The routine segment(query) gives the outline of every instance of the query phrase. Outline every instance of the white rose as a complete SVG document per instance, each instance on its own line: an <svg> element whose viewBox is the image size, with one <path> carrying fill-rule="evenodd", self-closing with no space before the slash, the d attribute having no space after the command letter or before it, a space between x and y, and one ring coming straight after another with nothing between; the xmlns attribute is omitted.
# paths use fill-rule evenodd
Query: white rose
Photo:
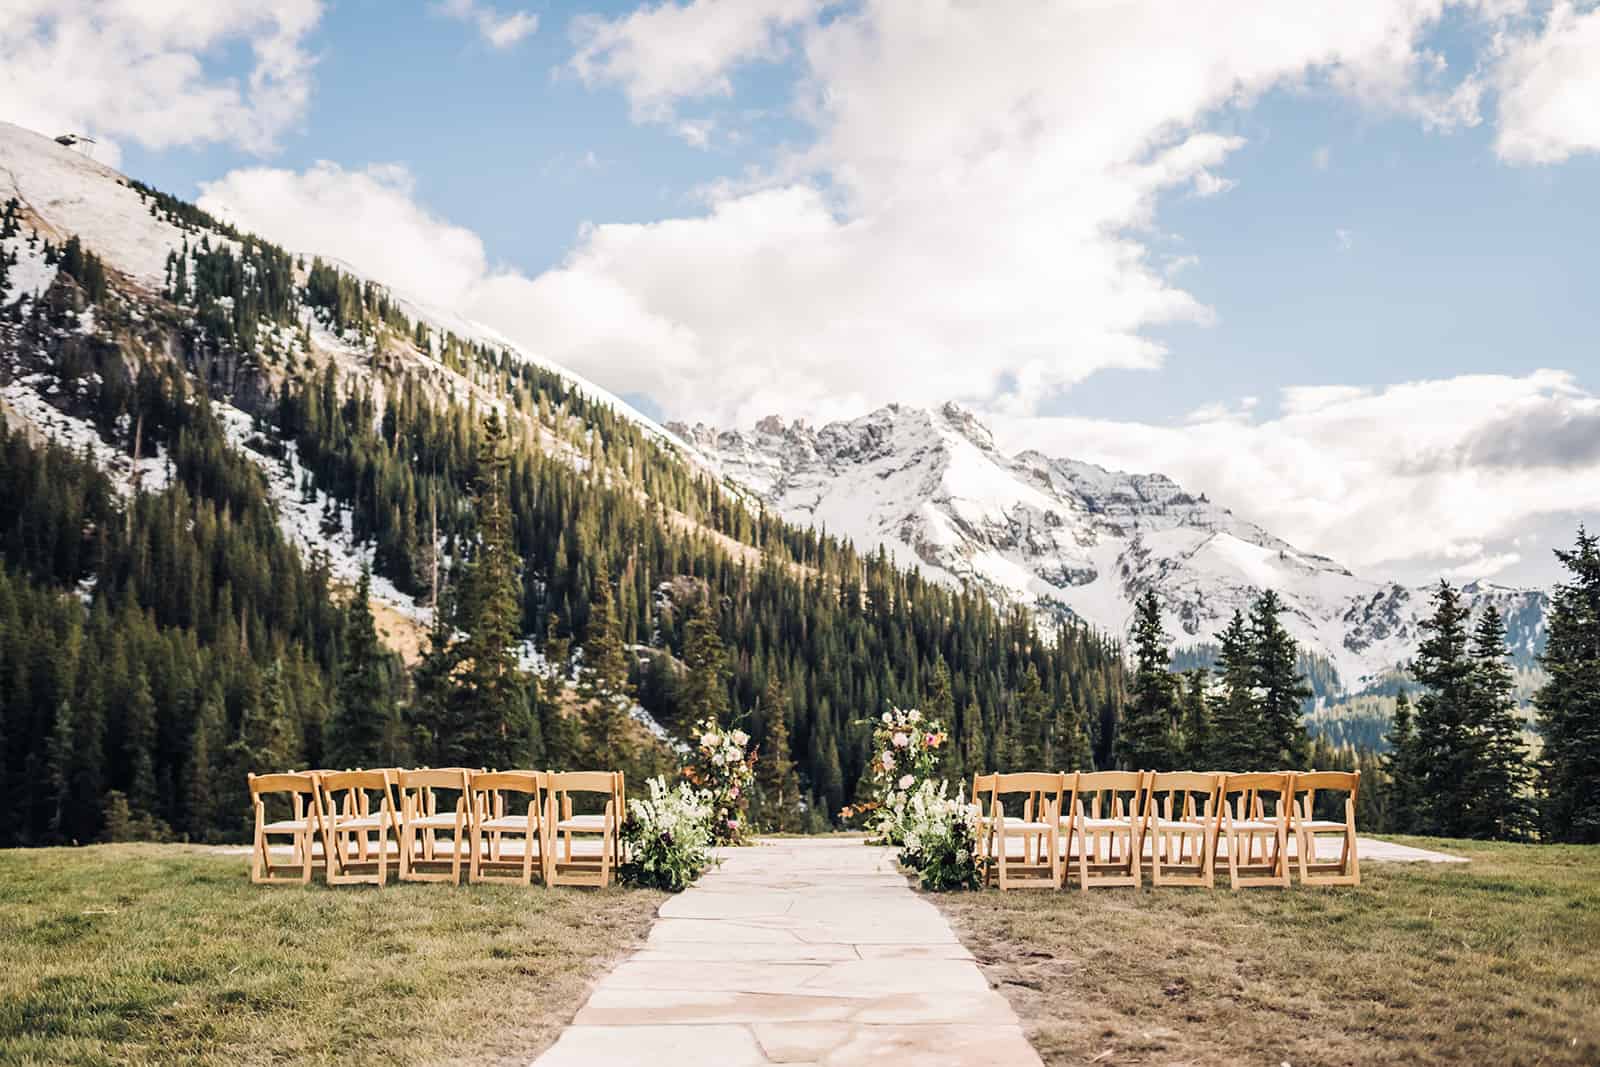
<svg viewBox="0 0 1600 1067"><path fill-rule="evenodd" d="M909 774L900 777L898 784L898 788L902 790L908 790L914 781L913 777Z"/></svg>
<svg viewBox="0 0 1600 1067"><path fill-rule="evenodd" d="M910 721L915 722L920 720L921 716L920 710L913 709L907 714Z"/></svg>
<svg viewBox="0 0 1600 1067"><path fill-rule="evenodd" d="M734 744L741 747L747 744L749 738L747 734L741 730L735 730L732 736Z"/></svg>
<svg viewBox="0 0 1600 1067"><path fill-rule="evenodd" d="M892 770L894 763L894 757L892 752L886 750L882 756L881 762L886 770Z"/></svg>
<svg viewBox="0 0 1600 1067"><path fill-rule="evenodd" d="M887 724L892 721L891 717L891 713L886 711L882 715L882 721Z"/></svg>
<svg viewBox="0 0 1600 1067"><path fill-rule="evenodd" d="M717 745L719 738L715 733L709 732L703 734L700 740L702 745L707 748L712 748Z"/></svg>
<svg viewBox="0 0 1600 1067"><path fill-rule="evenodd" d="M896 747L905 748L909 743L909 737L903 732L898 732L893 735L892 742Z"/></svg>

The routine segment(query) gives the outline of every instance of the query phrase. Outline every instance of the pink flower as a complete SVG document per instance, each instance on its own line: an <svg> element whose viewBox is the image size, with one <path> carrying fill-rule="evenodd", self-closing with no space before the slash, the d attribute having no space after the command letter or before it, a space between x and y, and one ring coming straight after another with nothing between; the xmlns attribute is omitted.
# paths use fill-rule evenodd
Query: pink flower
<svg viewBox="0 0 1600 1067"><path fill-rule="evenodd" d="M914 781L913 776L909 774L905 774L899 779L898 786L899 790L906 790L910 788Z"/></svg>
<svg viewBox="0 0 1600 1067"><path fill-rule="evenodd" d="M893 735L892 741L896 747L905 748L909 743L909 737L903 732L898 732Z"/></svg>
<svg viewBox="0 0 1600 1067"><path fill-rule="evenodd" d="M731 798L737 799L739 795L739 790L737 786L733 786L731 790Z"/></svg>

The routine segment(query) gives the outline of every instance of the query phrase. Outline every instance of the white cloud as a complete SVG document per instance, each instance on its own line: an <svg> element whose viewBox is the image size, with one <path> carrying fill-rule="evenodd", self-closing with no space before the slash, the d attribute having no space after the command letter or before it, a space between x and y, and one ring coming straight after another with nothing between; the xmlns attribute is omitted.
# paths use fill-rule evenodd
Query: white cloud
<svg viewBox="0 0 1600 1067"><path fill-rule="evenodd" d="M687 5L665 0L654 6L643 6L623 17L580 16L572 21L572 33L578 47L569 67L588 85L620 85L630 101L636 120L668 121L679 100L692 97L732 95L729 72L740 64L782 56L785 46L780 32L813 16L825 0L691 0Z"/></svg>
<svg viewBox="0 0 1600 1067"><path fill-rule="evenodd" d="M1342 251L1348 251L1353 247L1354 237L1352 231L1347 228L1340 227L1335 229L1335 236L1338 247Z"/></svg>
<svg viewBox="0 0 1600 1067"><path fill-rule="evenodd" d="M1507 34L1500 42L1503 54L1492 78L1499 89L1497 154L1507 162L1543 164L1562 162L1574 154L1600 151L1600 7L1582 13L1569 2L1558 0L1541 29L1520 34Z"/></svg>
<svg viewBox="0 0 1600 1067"><path fill-rule="evenodd" d="M1304 549L1322 552L1364 573L1393 572L1418 581L1447 572L1455 579L1488 577L1524 562L1511 548L1515 537L1556 516L1552 538L1570 535L1571 515L1600 511L1600 397L1583 389L1565 372L1541 371L1522 377L1476 375L1408 383L1381 389L1321 387L1284 391L1278 416L1254 421L1221 407L1179 427L1067 417L998 420L994 428L998 442L1009 451L1031 448L1129 470L1165 472L1194 492L1202 491Z"/></svg>
<svg viewBox="0 0 1600 1067"><path fill-rule="evenodd" d="M538 14L526 11L500 12L492 7L473 0L443 0L434 7L439 13L473 25L488 44L497 49L506 49L536 32L539 24Z"/></svg>
<svg viewBox="0 0 1600 1067"><path fill-rule="evenodd" d="M301 118L309 101L313 60L303 40L321 18L320 0L209 0L201 5L168 0L108 3L91 0L9 0L0 7L0 95L6 119L50 135L79 131L101 139L97 157L114 165L120 156L119 140L132 140L153 149L224 141L258 154L273 151L278 137ZM243 82L222 70L225 51L241 45L250 49L251 62Z"/></svg>
<svg viewBox="0 0 1600 1067"><path fill-rule="evenodd" d="M1445 113L1455 92L1421 42L1441 17L1444 0L1375 0L1311 9L1270 0L1225 5L1073 5L1044 0L1008 6L1009 18L951 0L870 3L815 19L817 0L702 1L646 7L620 20L580 22L574 68L590 85L618 84L641 117L677 123L680 100L730 93L729 71L738 63L794 50L800 70L797 109L815 137L775 159L770 169L710 186L701 213L652 222L585 226L561 266L535 279L486 268L480 245L440 273L479 277L450 287L457 310L478 317L539 352L621 392L650 394L672 416L742 423L773 411L819 418L854 414L888 399L930 404L954 398L991 411L1022 413L1101 368L1156 368L1166 351L1144 331L1165 321L1209 321L1209 311L1173 281L1175 260L1151 250L1159 198L1175 191L1220 191L1226 161L1244 142L1213 127L1272 87L1330 87L1379 106ZM427 280L442 251L425 233L428 222L457 233L390 186L385 208L408 220L407 240L352 233L344 185L370 186L371 174L318 170L274 204L257 201L249 224L272 236L288 228L379 277L419 279L423 297L442 302ZM207 203L226 204L250 174L212 185Z"/></svg>

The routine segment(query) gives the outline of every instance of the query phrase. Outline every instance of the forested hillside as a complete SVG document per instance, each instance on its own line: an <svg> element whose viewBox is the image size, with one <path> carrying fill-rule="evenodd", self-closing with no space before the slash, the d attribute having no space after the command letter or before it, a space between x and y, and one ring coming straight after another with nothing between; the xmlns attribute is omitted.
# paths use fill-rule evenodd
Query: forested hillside
<svg viewBox="0 0 1600 1067"><path fill-rule="evenodd" d="M0 787L9 812L0 845L170 834L216 840L242 832L246 771L430 758L456 725L476 738L484 703L462 679L492 652L515 666L496 720L495 760L543 767L615 762L639 774L664 762L663 742L615 713L630 700L672 736L709 711L745 727L759 750L786 733L813 827L857 796L869 747L865 721L891 704L919 704L952 726L953 772L1042 759L1059 739L1086 733L1100 762L1107 760L1123 691L1119 650L1087 630L1042 637L1024 612L1002 613L982 594L954 590L820 533L779 522L710 476L687 449L507 346L458 333L367 281L245 235L168 196L118 179L154 221L179 234L158 280L141 281L17 199L8 204L0 261L24 264L0 288L0 391L5 419L0 486ZM431 634L429 655L411 671L374 643L361 566ZM475 626L493 624L492 523L503 503L515 590L505 644L476 644Z"/></svg>

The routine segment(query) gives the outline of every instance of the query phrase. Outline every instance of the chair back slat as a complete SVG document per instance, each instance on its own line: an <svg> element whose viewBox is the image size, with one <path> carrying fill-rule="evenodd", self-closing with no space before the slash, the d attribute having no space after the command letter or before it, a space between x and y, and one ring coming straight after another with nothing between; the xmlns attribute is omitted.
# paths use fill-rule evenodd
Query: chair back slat
<svg viewBox="0 0 1600 1067"><path fill-rule="evenodd" d="M427 769L401 770L397 775L397 782L401 789L439 789L466 790L468 783L468 777L472 772L465 768Z"/></svg>
<svg viewBox="0 0 1600 1067"><path fill-rule="evenodd" d="M311 774L302 772L285 772L257 775L251 773L248 777L249 792L254 796L266 793L281 793L310 794L315 792L315 779Z"/></svg>
<svg viewBox="0 0 1600 1067"><path fill-rule="evenodd" d="M576 772L559 772L551 774L548 788L556 792L597 793L615 794L618 784L616 771L578 771Z"/></svg>

